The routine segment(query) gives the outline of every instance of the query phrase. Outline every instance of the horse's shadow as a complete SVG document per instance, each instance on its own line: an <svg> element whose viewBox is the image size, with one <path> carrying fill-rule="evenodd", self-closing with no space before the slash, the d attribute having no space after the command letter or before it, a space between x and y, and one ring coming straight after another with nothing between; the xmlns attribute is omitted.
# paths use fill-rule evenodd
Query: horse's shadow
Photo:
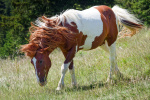
<svg viewBox="0 0 150 100"><path fill-rule="evenodd" d="M92 89L104 87L106 84L107 83L99 82L95 82L97 83L92 83L88 85L83 85L85 86L78 85L74 87L66 87L62 90L60 91L56 91L55 89L55 93L58 94L63 94L65 92L70 92L83 91L92 90Z"/></svg>
<svg viewBox="0 0 150 100"><path fill-rule="evenodd" d="M109 87L111 84L111 86L119 84L126 84L131 83L137 79L135 78L136 79L132 79L127 76L124 77L120 79L115 79L114 78L113 83L101 82L103 81L96 82L92 82L91 84L80 86L82 85L78 85L75 87L66 87L61 91L57 92L59 91L56 92L55 90L55 92L59 94L63 94L65 92L69 92L84 91L91 90L97 88ZM142 77L145 79L145 78L150 76L150 69L146 71Z"/></svg>
<svg viewBox="0 0 150 100"><path fill-rule="evenodd" d="M125 78L121 80L116 80L118 79L114 80L113 79L113 83L101 82L103 81L96 82L92 82L91 84L80 86L82 85L78 85L74 87L65 87L63 90L59 91L55 91L56 93L61 94L65 92L70 92L83 91L91 90L97 88L101 88L106 87L106 88L111 85L113 86L114 85L122 83L127 83L131 82L131 79L129 78Z"/></svg>
<svg viewBox="0 0 150 100"><path fill-rule="evenodd" d="M91 90L96 88L100 88L103 87L107 85L107 83L101 82L94 82L92 83L87 85L81 86L79 85L75 87L67 89L67 90L74 91L74 90L78 91L82 91Z"/></svg>

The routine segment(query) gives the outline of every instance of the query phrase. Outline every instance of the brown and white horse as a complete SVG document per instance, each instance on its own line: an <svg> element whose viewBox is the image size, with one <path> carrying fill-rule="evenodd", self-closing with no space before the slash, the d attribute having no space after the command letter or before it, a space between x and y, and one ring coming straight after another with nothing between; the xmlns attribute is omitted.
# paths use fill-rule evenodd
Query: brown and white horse
<svg viewBox="0 0 150 100"><path fill-rule="evenodd" d="M28 56L31 58L31 62L33 65L35 69L35 73L37 77L37 80L40 85L40 86L44 86L47 82L47 78L48 72L51 66L51 61L49 57L49 55L55 48L59 47L63 53L66 59L65 59L64 63L61 67L61 76L60 80L58 84L57 90L61 90L64 86L64 78L67 71L69 67L69 69L71 76L72 81L72 85L76 85L75 73L74 72L73 59L76 53L80 50L91 50L96 48L100 46L106 51L110 53L110 71L107 82L108 81L112 79L112 75L115 74L118 76L122 76L117 66L116 55L116 49L115 42L117 38L118 32L118 27L119 23L125 26L130 29L132 33L127 35L132 36L136 32L135 30L139 28L139 29L143 27L142 26L139 22L141 22L131 14L128 11L117 6L114 6L112 9L107 6L101 5L103 6L95 6L85 10L81 11L76 10L72 9L66 11L60 15L54 16L50 18L45 17L43 16L37 19L33 25L31 22L30 32L31 32L29 44L23 45L21 50Z"/></svg>

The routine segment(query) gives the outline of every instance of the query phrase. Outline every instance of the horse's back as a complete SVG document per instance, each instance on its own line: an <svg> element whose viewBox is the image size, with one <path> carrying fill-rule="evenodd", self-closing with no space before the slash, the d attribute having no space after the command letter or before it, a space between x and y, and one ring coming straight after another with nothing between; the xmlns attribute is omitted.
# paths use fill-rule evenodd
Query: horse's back
<svg viewBox="0 0 150 100"><path fill-rule="evenodd" d="M79 32L82 32L84 36L85 35L87 36L85 40L84 45L80 46L80 48L82 48L86 50L93 49L101 45L105 42L105 39L108 43L108 45L110 45L116 40L118 31L117 32L117 27L115 15L111 9L112 8L110 8L106 6L94 6L94 7L81 11L80 14L82 26L78 27Z"/></svg>

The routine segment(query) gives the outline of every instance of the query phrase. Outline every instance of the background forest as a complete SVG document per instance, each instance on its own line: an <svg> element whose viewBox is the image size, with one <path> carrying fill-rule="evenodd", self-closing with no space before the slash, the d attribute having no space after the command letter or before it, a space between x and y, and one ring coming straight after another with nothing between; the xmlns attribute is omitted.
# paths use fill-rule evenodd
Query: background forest
<svg viewBox="0 0 150 100"><path fill-rule="evenodd" d="M58 14L60 14L60 12L64 11L67 9L76 9L80 10L88 8L95 5L107 5L111 7L112 7L117 4L118 5L122 7L127 9L133 13L141 20L142 20L145 25L149 25L150 23L150 0L1 0L0 3L0 58L7 58L8 56L12 58L13 58L18 55L20 55L19 48L20 45L23 44L28 43L28 39L29 35L28 29L30 26L30 22L35 20L38 17L43 15L50 16L48 17Z"/></svg>

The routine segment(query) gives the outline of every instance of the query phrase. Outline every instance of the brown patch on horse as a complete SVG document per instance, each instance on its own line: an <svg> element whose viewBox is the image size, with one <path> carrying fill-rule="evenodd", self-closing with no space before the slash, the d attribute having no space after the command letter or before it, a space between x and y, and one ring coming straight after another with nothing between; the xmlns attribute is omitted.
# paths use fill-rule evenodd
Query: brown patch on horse
<svg viewBox="0 0 150 100"><path fill-rule="evenodd" d="M63 24L63 25L62 24L61 22L60 25L61 26L63 26L64 24L64 27L66 27L71 31L75 34L73 35L77 35L75 36L77 40L76 39L76 43L78 44L78 47L82 46L82 44L83 46L87 37L87 35L83 35L83 33L78 31L80 30L77 29L77 26L75 22L71 22L71 25L66 22L66 19ZM67 44L71 46L67 46L70 47L73 45L70 43ZM82 49L82 48L78 48L78 50ZM64 50L63 49L63 51L64 51Z"/></svg>
<svg viewBox="0 0 150 100"><path fill-rule="evenodd" d="M83 35L83 33L81 31L80 34L78 36L78 42L79 46L81 46L85 44L85 41L87 37L87 35ZM82 49L81 47L80 49Z"/></svg>
<svg viewBox="0 0 150 100"><path fill-rule="evenodd" d="M93 44L95 43L95 45L98 40L99 42L101 38L102 39L105 37L105 40L102 40L101 39L101 44L100 44L101 46L103 42L104 43L106 39L107 43L108 41L108 46L109 46L115 42L117 38L118 32L116 23L116 19L115 15L112 10L112 9L107 6L104 5L95 7L100 13L101 14L101 18L103 22L103 34L102 32L101 36L95 38L95 41L94 40Z"/></svg>
<svg viewBox="0 0 150 100"><path fill-rule="evenodd" d="M73 32L77 34L78 32L79 34L78 28L77 30L77 25L73 22L71 22L72 25L69 24L65 22L67 21L65 19L64 27L66 27Z"/></svg>

